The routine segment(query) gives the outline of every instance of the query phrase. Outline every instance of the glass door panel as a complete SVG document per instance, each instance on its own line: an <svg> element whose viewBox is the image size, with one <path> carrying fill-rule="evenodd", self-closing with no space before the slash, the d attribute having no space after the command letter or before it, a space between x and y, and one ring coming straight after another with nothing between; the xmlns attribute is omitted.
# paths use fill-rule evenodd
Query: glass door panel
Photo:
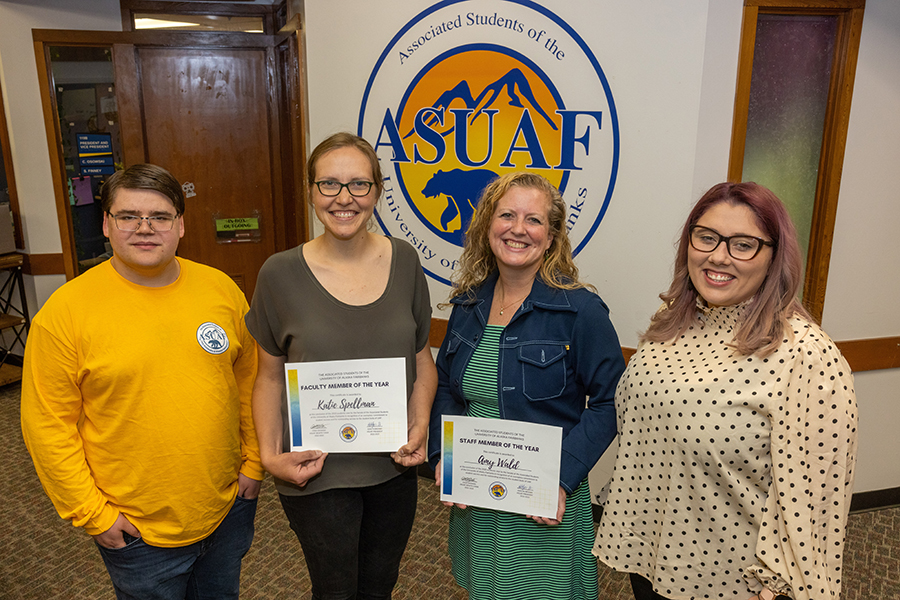
<svg viewBox="0 0 900 600"><path fill-rule="evenodd" d="M79 274L110 257L111 251L102 230L102 213L99 202L99 189L106 178L123 165L116 91L111 46L59 46L49 47L51 76L61 140L61 154L64 165L72 230Z"/></svg>
<svg viewBox="0 0 900 600"><path fill-rule="evenodd" d="M796 226L805 262L810 239L827 108L832 77L832 67L837 30L837 17L832 15L806 15L760 14L758 18L754 51L742 180L757 182L770 188L786 205Z"/></svg>

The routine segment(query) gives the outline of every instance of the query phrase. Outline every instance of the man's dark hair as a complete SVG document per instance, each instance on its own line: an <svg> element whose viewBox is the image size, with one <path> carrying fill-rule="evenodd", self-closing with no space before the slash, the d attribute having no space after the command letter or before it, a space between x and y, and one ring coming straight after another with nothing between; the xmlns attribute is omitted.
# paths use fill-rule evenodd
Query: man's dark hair
<svg viewBox="0 0 900 600"><path fill-rule="evenodd" d="M121 189L149 190L157 192L168 198L173 203L177 215L183 215L185 208L185 197L180 184L170 172L163 168L152 164L143 163L131 166L124 170L116 172L108 178L101 188L101 210L105 213L110 212L116 192Z"/></svg>

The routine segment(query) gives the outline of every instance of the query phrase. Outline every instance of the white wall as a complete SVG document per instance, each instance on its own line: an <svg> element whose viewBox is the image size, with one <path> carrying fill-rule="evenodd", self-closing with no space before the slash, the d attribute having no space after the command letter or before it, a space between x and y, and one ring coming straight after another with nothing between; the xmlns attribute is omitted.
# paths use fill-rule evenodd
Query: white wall
<svg viewBox="0 0 900 600"><path fill-rule="evenodd" d="M848 135L823 317L823 326L836 341L900 335L900 313L897 309L900 296L900 245L896 241L900 225L900 193L894 179L900 160L900 56L900 3L893 0L869 0L866 5L849 125ZM855 488L860 491L900 486L900 416L900 369L856 373L855 381L860 411L860 451Z"/></svg>

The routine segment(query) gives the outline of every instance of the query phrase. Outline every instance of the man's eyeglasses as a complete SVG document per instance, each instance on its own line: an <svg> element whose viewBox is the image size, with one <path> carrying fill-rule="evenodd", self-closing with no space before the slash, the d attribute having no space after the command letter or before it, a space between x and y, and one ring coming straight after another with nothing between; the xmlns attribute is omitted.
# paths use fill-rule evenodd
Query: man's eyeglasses
<svg viewBox="0 0 900 600"><path fill-rule="evenodd" d="M179 217L171 215L164 215L142 216L123 214L125 215L113 215L109 213L115 222L117 230L134 232L139 230L144 220L146 220L151 230L155 232L165 232L173 230L175 220Z"/></svg>
<svg viewBox="0 0 900 600"><path fill-rule="evenodd" d="M346 183L342 183L332 180L322 180L314 182L322 196L331 197L338 196L342 189L346 187L351 196L358 197L367 196L375 182L361 180L353 181Z"/></svg>
<svg viewBox="0 0 900 600"><path fill-rule="evenodd" d="M710 253L717 249L723 241L730 256L735 259L745 261L755 258L763 246L775 246L774 242L751 236L736 236L726 237L711 229L694 224L690 229L690 243L693 248L701 252Z"/></svg>

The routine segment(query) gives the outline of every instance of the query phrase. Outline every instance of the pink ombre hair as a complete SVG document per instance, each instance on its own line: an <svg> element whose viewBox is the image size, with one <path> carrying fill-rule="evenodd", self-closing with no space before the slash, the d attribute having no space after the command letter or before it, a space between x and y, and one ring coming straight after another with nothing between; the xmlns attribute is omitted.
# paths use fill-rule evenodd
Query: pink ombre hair
<svg viewBox="0 0 900 600"><path fill-rule="evenodd" d="M801 283L802 266L801 253L795 228L783 203L768 188L752 182L717 184L704 194L692 209L682 230L675 261L673 280L667 292L659 294L667 308L656 313L641 340L660 342L674 341L691 326L699 323L696 305L698 294L690 278L687 263L690 229L712 206L724 202L734 205L745 205L755 214L758 225L766 237L774 242L773 254L765 279L745 310L743 319L736 332L732 344L741 354L748 355L756 353L762 356L768 355L780 345L787 331L787 319L796 314L812 321L811 317L797 299Z"/></svg>

